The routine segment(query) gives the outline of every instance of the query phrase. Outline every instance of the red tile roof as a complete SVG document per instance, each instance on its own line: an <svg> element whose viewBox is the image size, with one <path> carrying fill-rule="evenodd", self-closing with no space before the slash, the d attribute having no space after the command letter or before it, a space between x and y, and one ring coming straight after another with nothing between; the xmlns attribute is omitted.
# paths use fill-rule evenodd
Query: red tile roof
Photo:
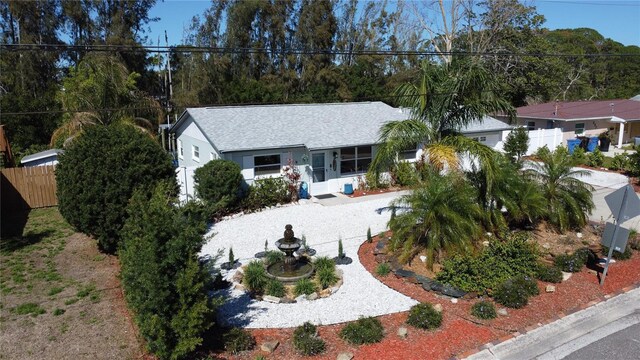
<svg viewBox="0 0 640 360"><path fill-rule="evenodd" d="M565 102L552 102L541 104L526 106L517 108L517 116L521 118L527 117L554 120L566 120L588 118L606 118L614 116L627 120L640 120L640 101L629 100L625 99L617 100L583 101Z"/></svg>

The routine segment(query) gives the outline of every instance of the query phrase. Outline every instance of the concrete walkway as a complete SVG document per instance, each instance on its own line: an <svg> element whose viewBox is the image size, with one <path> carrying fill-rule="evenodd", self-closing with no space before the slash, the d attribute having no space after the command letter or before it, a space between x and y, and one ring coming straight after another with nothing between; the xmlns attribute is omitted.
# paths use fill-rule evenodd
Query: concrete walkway
<svg viewBox="0 0 640 360"><path fill-rule="evenodd" d="M620 295L586 309L567 316L557 321L496 345L490 346L486 349L467 358L471 360L495 360L562 359L576 351L592 343L622 330L640 323L640 289L635 289L627 293Z"/></svg>

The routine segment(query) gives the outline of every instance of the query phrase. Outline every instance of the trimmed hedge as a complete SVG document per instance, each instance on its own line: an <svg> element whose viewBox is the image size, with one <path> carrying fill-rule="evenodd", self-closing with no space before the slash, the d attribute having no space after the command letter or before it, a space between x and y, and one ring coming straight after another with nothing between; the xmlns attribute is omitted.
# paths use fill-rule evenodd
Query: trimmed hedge
<svg viewBox="0 0 640 360"><path fill-rule="evenodd" d="M215 210L225 209L235 205L244 196L243 189L244 179L241 173L241 169L239 165L232 161L219 159L210 161L203 166L195 170L194 175L194 187L199 198Z"/></svg>
<svg viewBox="0 0 640 360"><path fill-rule="evenodd" d="M120 124L109 126L92 126L72 142L61 156L55 171L60 212L65 219L78 230L95 238L101 250L110 253L115 253L120 244L120 232L126 220L126 207L135 189L140 188L150 193L159 181L172 181L173 191L177 193L174 170L170 158L157 142L134 128Z"/></svg>
<svg viewBox="0 0 640 360"><path fill-rule="evenodd" d="M501 305L511 308L521 308L527 305L529 297L540 294L536 281L530 277L526 276L519 276L507 280L498 286L497 288L493 293L494 300Z"/></svg>

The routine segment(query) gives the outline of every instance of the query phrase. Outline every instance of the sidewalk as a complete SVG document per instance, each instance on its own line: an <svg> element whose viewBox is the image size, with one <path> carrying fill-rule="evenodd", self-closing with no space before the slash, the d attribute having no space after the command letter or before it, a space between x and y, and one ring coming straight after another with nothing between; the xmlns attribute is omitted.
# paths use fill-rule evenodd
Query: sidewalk
<svg viewBox="0 0 640 360"><path fill-rule="evenodd" d="M554 322L496 345L491 344L482 351L467 358L471 360L496 360L561 359L578 350L594 342L633 325L640 323L640 289L637 288L628 292L609 299L584 310L574 313Z"/></svg>

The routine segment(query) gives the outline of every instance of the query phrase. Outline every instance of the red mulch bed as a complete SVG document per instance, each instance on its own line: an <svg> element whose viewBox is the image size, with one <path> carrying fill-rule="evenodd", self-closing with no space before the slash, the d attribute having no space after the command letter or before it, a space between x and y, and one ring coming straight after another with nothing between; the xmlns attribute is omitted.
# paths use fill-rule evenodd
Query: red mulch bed
<svg viewBox="0 0 640 360"><path fill-rule="evenodd" d="M392 192L396 192L404 190L406 188L396 187L388 187L390 188L371 190L360 190L358 189L354 190L353 194L347 196L354 198L365 196Z"/></svg>
<svg viewBox="0 0 640 360"><path fill-rule="evenodd" d="M424 290L418 285L390 274L384 277L377 277L374 270L377 265L373 252L376 242L374 237L374 242L362 244L358 252L361 263L385 285L421 302L440 303L443 307L443 322L441 327L434 331L426 331L413 328L405 324L407 312L386 315L379 317L385 329L385 338L379 343L361 346L352 346L340 339L338 334L343 325L339 324L319 327L319 335L327 344L327 351L313 359L335 359L340 352L352 352L356 359L447 359L471 352L484 344L506 338L517 332L521 333L586 307L593 301L601 301L609 294L619 293L623 289L640 283L640 252L635 252L630 260L621 261L611 264L604 287L599 286L599 277L585 269L573 275L568 281L558 284L554 293L545 293L546 283L539 282L540 295L532 298L527 306L522 309L508 309L508 316L500 316L493 320L480 320L470 316L470 309L475 300L461 299L454 305L449 299ZM250 331L255 337L258 345L254 351L232 357L223 353L221 358L254 359L259 355L264 355L268 358L285 359L306 358L296 353L291 340L294 329L256 329ZM280 344L273 354L266 354L259 349L259 344L271 340L278 340ZM409 331L408 339L401 339L395 334L400 326L406 326Z"/></svg>

